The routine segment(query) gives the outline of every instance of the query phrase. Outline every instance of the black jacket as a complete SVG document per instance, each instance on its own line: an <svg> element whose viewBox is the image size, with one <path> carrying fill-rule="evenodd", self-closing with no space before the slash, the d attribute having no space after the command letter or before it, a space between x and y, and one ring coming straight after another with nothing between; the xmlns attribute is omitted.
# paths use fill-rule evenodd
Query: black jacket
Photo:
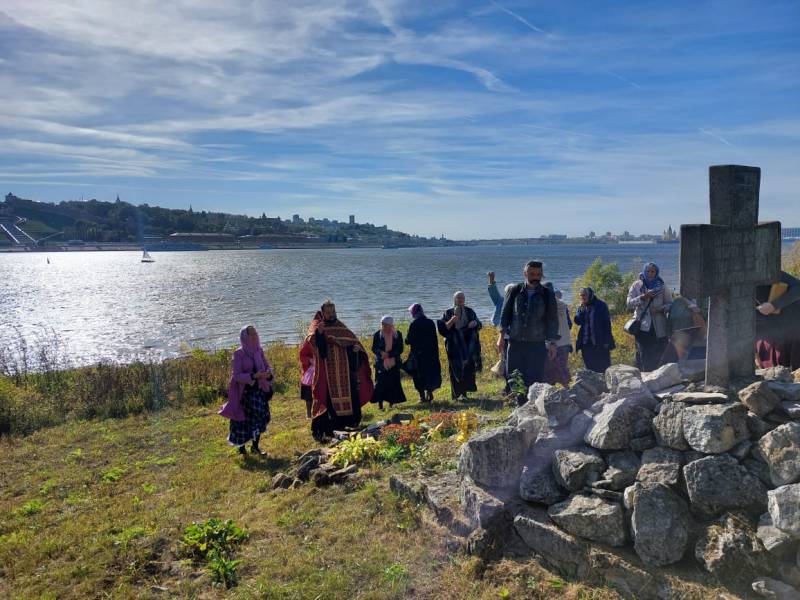
<svg viewBox="0 0 800 600"><path fill-rule="evenodd" d="M514 286L507 294L504 301L501 318L501 329L508 334L512 341L531 342L543 342L548 339L552 341L560 339L557 303L554 294L547 288L541 285L536 286L534 295L529 300L525 282Z"/></svg>

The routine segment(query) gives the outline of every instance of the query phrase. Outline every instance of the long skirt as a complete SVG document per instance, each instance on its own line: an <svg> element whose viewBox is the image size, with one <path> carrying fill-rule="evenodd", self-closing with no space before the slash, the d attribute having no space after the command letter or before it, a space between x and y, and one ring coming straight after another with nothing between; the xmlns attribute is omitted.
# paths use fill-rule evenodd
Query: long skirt
<svg viewBox="0 0 800 600"><path fill-rule="evenodd" d="M569 387L570 378L568 366L568 362L569 354L572 350L571 346L558 346L556 357L551 359L549 355L546 358L544 370L544 379L546 383L553 385L560 383L565 387Z"/></svg>
<svg viewBox="0 0 800 600"><path fill-rule="evenodd" d="M396 366L388 370L376 371L376 382L371 402L377 403L382 407L384 402L388 403L390 406L407 401L402 387L399 367Z"/></svg>
<svg viewBox="0 0 800 600"><path fill-rule="evenodd" d="M412 352L414 367L411 373L415 388L420 395L426 392L432 392L440 388L442 383L441 368L438 357L431 354L416 353Z"/></svg>
<svg viewBox="0 0 800 600"><path fill-rule="evenodd" d="M515 370L521 372L526 388L535 383L544 381L544 369L547 356L547 349L544 342L525 342L509 340L506 361L506 370L509 377Z"/></svg>
<svg viewBox="0 0 800 600"><path fill-rule="evenodd" d="M658 338L652 326L649 331L645 332L640 332L636 337L636 366L643 372L648 372L656 370L661 364L661 360L668 343L668 337Z"/></svg>
<svg viewBox="0 0 800 600"><path fill-rule="evenodd" d="M230 445L241 446L265 433L271 418L269 403L266 393L257 387L253 388L246 387L241 400L246 420L240 421L230 420L228 441Z"/></svg>
<svg viewBox="0 0 800 600"><path fill-rule="evenodd" d="M600 373L604 373L611 365L610 350L606 348L589 345L584 345L581 350L585 367L590 370Z"/></svg>

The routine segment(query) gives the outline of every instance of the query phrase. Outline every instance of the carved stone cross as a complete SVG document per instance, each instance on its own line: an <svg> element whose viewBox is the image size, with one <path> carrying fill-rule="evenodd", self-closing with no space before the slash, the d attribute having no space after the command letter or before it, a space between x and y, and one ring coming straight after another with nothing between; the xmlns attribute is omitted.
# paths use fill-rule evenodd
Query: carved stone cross
<svg viewBox="0 0 800 600"><path fill-rule="evenodd" d="M710 167L710 225L681 225L680 264L680 286L682 295L697 299L710 296L706 367L706 385L727 386L731 378L753 375L756 329L755 286L775 282L780 278L781 238L779 222L758 223L759 191L761 170L756 167L725 165Z"/></svg>

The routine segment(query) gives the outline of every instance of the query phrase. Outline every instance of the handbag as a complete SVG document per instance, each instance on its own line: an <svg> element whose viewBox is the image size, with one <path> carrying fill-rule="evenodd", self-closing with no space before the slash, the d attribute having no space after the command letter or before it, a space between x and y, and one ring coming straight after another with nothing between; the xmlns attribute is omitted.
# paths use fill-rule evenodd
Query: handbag
<svg viewBox="0 0 800 600"><path fill-rule="evenodd" d="M625 332L634 337L638 336L641 332L641 317L645 314L648 309L652 299L650 299L647 303L639 318L632 318L628 320L625 324L623 328Z"/></svg>

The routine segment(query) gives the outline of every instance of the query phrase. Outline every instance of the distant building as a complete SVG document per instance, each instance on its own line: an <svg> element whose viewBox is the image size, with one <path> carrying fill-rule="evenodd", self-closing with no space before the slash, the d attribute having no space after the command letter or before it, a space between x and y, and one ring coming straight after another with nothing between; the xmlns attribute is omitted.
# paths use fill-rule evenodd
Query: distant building
<svg viewBox="0 0 800 600"><path fill-rule="evenodd" d="M225 233L208 233L186 232L176 232L169 236L169 242L202 243L210 243L214 244L227 243L235 243L236 240L234 235Z"/></svg>
<svg viewBox="0 0 800 600"><path fill-rule="evenodd" d="M672 241L677 240L678 236L676 231L669 225L667 229L663 232L662 236L662 240L667 241Z"/></svg>
<svg viewBox="0 0 800 600"><path fill-rule="evenodd" d="M794 227L792 228L783 228L781 231L781 235L783 239L800 239L800 227Z"/></svg>
<svg viewBox="0 0 800 600"><path fill-rule="evenodd" d="M351 225L355 225L355 215L349 215L349 224Z"/></svg>
<svg viewBox="0 0 800 600"><path fill-rule="evenodd" d="M299 214L294 214L292 217L292 223L295 224L302 224L303 222Z"/></svg>

